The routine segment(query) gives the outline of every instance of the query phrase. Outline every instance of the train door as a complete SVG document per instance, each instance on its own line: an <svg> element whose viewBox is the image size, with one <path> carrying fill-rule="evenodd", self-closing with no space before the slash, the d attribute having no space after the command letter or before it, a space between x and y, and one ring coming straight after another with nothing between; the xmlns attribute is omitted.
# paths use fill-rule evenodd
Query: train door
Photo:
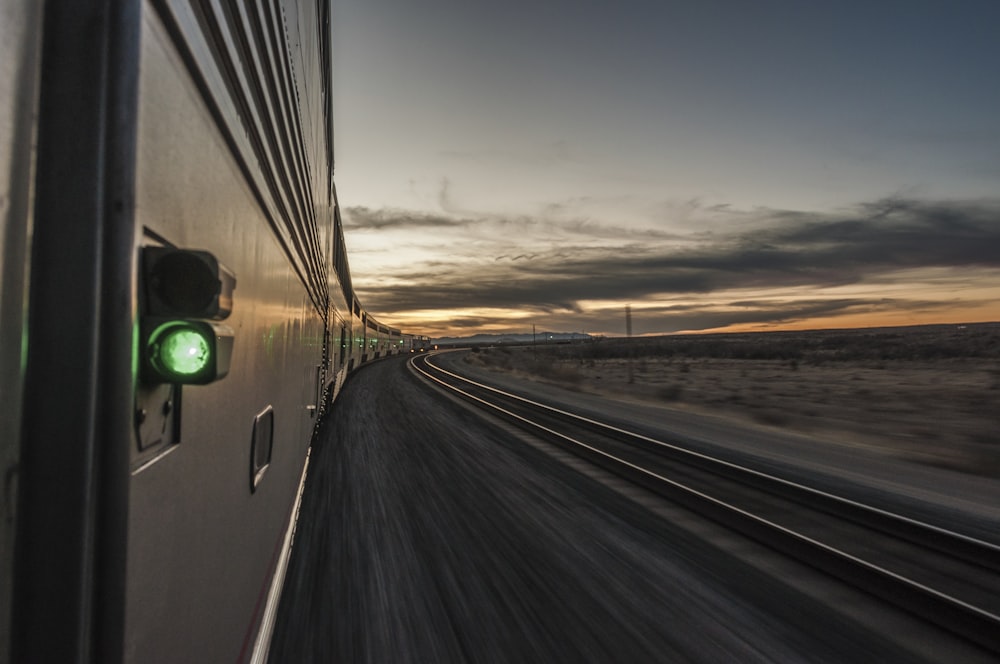
<svg viewBox="0 0 1000 664"><path fill-rule="evenodd" d="M26 300L30 250L28 242L31 233L33 161L40 49L41 21L40 3L29 1L11 2L6 0L0 4L0 56L5 64L0 69L0 468L3 485L0 527L0 661L9 661L12 614L13 554L15 542L17 481L20 441L22 394L24 375L23 354L26 350Z"/></svg>
<svg viewBox="0 0 1000 664"><path fill-rule="evenodd" d="M0 633L12 636L0 657L12 661L113 662L122 660L128 469L132 395L133 193L140 1L79 0L71 3L1 0L0 7L3 152L2 183L8 203L3 222L3 417L7 420L21 393L20 427L3 428L5 466L12 440L21 447L16 470L5 467L5 503L16 493L14 518L15 536L12 575L5 554L3 620ZM27 285L27 302L15 295ZM27 326L19 314L27 304ZM18 354L16 372L8 364ZM24 243L30 229L31 249ZM12 402L5 393L13 385Z"/></svg>

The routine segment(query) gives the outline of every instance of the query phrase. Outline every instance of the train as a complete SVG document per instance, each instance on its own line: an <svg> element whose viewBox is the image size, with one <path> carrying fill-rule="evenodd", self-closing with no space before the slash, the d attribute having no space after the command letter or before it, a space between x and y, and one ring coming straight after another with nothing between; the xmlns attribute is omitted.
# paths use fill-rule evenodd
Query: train
<svg viewBox="0 0 1000 664"><path fill-rule="evenodd" d="M351 372L372 361L425 348L427 338L403 333L367 312L352 285L334 177L332 25L330 0L76 0L72 1L0 0L0 173L2 296L0 371L4 518L0 527L0 662L264 662L317 424Z"/></svg>

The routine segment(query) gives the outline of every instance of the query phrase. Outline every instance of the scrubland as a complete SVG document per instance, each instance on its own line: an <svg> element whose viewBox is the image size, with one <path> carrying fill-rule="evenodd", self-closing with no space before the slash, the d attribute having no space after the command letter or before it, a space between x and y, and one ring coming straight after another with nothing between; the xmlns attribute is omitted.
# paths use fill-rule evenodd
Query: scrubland
<svg viewBox="0 0 1000 664"><path fill-rule="evenodd" d="M469 363L574 390L742 419L755 426L777 427L821 438L878 448L895 457L1000 478L1000 323L893 328L596 339L592 341L568 345L477 348L465 358Z"/></svg>

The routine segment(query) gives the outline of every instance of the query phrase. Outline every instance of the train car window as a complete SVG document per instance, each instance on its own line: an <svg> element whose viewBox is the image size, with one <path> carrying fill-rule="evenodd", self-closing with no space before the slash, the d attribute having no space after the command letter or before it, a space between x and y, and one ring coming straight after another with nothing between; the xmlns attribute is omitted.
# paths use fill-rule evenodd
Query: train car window
<svg viewBox="0 0 1000 664"><path fill-rule="evenodd" d="M340 331L339 345L340 349L339 354L339 361L338 366L343 366L345 359L349 340L348 339L346 325L341 324Z"/></svg>
<svg viewBox="0 0 1000 664"><path fill-rule="evenodd" d="M273 448L274 412L270 404L265 409L255 416L252 431L251 448L250 489L254 493L263 478L270 463Z"/></svg>

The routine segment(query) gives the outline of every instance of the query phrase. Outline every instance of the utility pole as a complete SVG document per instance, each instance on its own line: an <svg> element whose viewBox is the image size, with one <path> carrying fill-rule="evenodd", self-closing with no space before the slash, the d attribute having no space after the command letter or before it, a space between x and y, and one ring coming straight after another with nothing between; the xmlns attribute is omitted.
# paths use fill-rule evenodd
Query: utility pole
<svg viewBox="0 0 1000 664"><path fill-rule="evenodd" d="M532 335L533 341L532 345L533 355L533 361L537 361L536 346L536 327L533 323L532 330Z"/></svg>
<svg viewBox="0 0 1000 664"><path fill-rule="evenodd" d="M627 304L625 309L626 317L627 349L627 358L628 384L634 384L634 374L632 358L632 346L631 342L632 332L632 326L631 305Z"/></svg>

